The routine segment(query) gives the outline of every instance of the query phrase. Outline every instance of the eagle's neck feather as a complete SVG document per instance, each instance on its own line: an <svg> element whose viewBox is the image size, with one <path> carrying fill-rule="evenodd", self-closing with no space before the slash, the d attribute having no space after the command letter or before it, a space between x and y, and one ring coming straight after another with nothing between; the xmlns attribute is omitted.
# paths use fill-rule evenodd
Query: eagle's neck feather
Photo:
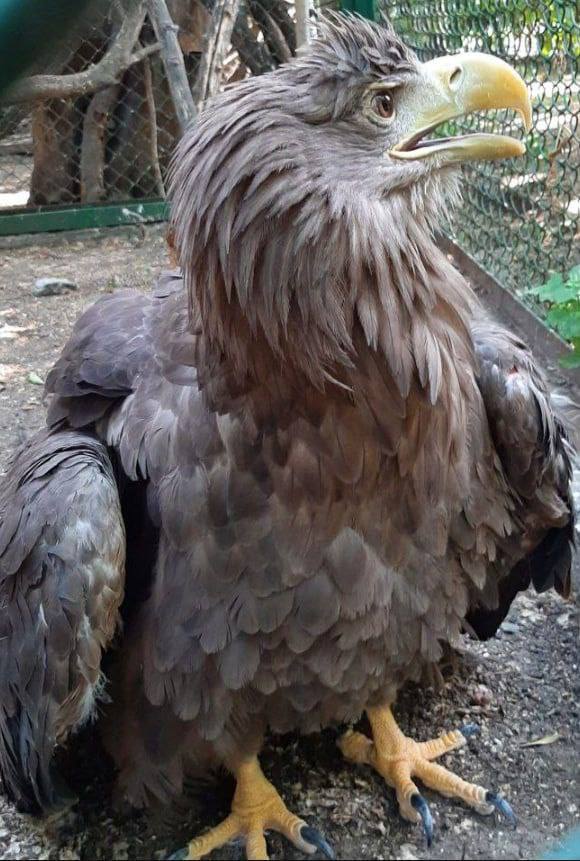
<svg viewBox="0 0 580 861"><path fill-rule="evenodd" d="M178 150L174 208L175 233L193 314L202 331L196 364L211 407L222 413L242 407L264 425L282 421L281 416L314 413L331 400L353 405L360 419L359 436L374 434L385 451L397 454L401 476L420 470L421 480L439 488L446 482L430 473L428 439L438 438L444 451L454 452L440 468L464 461L465 440L461 440L474 387L470 320L474 299L468 286L435 244L432 227L438 222L454 178L435 173L430 180L379 197L341 173L332 184L321 165L312 165L296 142L299 130L288 128L282 137L274 109L259 118L243 104L243 97L230 105L231 123L224 128L208 117ZM246 115L256 131L256 139L247 131Z"/></svg>
<svg viewBox="0 0 580 861"><path fill-rule="evenodd" d="M226 203L215 215L212 230L205 219L188 244L190 259L185 261L186 279L195 311L201 316L203 331L214 358L229 366L230 374L248 382L249 388L264 375L291 378L323 390L336 384L347 391L360 384L360 369L369 356L389 373L400 396L406 398L414 386L423 391L431 405L438 400L448 351L468 362L471 349L470 320L474 299L470 289L436 245L432 235L430 213L412 211L408 195L389 196L388 203L309 194L297 206L290 206L272 220L245 215L241 224Z"/></svg>

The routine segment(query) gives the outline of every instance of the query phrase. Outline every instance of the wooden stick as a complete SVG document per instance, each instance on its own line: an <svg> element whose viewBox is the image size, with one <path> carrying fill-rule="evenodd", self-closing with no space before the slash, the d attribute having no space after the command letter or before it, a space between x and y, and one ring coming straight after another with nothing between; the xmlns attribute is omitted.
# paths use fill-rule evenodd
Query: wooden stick
<svg viewBox="0 0 580 861"><path fill-rule="evenodd" d="M153 87L153 79L150 61L147 58L144 63L144 76L146 97L150 130L150 152L156 183L157 193L164 199L166 194L163 178L160 167L158 145L157 111L156 108Z"/></svg>
<svg viewBox="0 0 580 861"><path fill-rule="evenodd" d="M240 0L216 0L213 10L211 21L204 39L204 49L200 63L195 89L195 102L199 111L205 101L218 92L226 54L230 47L233 29L236 22L240 4Z"/></svg>
<svg viewBox="0 0 580 861"><path fill-rule="evenodd" d="M181 134L197 115L197 111L186 72L182 53L177 36L178 27L174 23L169 13L165 0L147 0L150 19L161 47L161 55Z"/></svg>
<svg viewBox="0 0 580 861"><path fill-rule="evenodd" d="M296 30L296 42L297 48L309 43L311 38L310 21L310 0L295 0Z"/></svg>

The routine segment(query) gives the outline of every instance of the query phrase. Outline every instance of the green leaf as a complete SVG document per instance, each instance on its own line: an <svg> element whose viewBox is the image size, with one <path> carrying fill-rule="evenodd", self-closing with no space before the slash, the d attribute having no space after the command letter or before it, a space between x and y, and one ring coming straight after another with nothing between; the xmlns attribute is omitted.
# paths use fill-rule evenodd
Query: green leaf
<svg viewBox="0 0 580 861"><path fill-rule="evenodd" d="M575 368L580 367L580 337L576 337L572 339L573 351L569 353L560 359L561 366L567 368Z"/></svg>
<svg viewBox="0 0 580 861"><path fill-rule="evenodd" d="M540 293L549 289L555 288L563 284L564 280L561 274L557 273L553 273L549 280L545 283L541 285L530 288L529 292L535 295L539 295Z"/></svg>
<svg viewBox="0 0 580 861"><path fill-rule="evenodd" d="M560 360L560 365L565 368L576 368L580 367L580 351L575 350L561 359Z"/></svg>
<svg viewBox="0 0 580 861"><path fill-rule="evenodd" d="M546 283L538 288L536 295L543 301L557 304L569 302L576 298L577 294L577 290L575 286L565 282L562 275L558 273L553 275Z"/></svg>
<svg viewBox="0 0 580 861"><path fill-rule="evenodd" d="M556 329L561 336L567 340L572 340L580 337L580 310L576 308L570 308L561 306L552 308L547 315L546 319L549 325Z"/></svg>
<svg viewBox="0 0 580 861"><path fill-rule="evenodd" d="M569 285L575 287L580 296L580 264L573 267L570 271L568 277L568 281Z"/></svg>

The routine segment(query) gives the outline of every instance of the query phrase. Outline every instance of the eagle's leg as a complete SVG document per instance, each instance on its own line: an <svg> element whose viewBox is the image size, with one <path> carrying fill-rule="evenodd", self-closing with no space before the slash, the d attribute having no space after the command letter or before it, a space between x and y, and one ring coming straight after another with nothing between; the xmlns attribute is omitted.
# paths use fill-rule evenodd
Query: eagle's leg
<svg viewBox="0 0 580 861"><path fill-rule="evenodd" d="M335 858L332 850L322 835L288 810L275 788L263 774L257 756L252 756L241 760L230 767L237 781L230 815L216 827L190 842L185 856L172 856L200 859L231 840L240 839L245 842L247 859L268 859L265 832L271 830L280 832L301 851L311 855L320 849L327 858Z"/></svg>
<svg viewBox="0 0 580 861"><path fill-rule="evenodd" d="M432 817L427 804L412 779L416 776L428 787L448 797L456 797L483 814L490 814L496 808L515 824L515 817L508 803L495 793L475 784L468 783L445 768L431 761L465 744L467 737L475 731L472 726L450 732L436 739L420 743L406 737L398 726L389 706L368 708L367 713L372 728L373 740L357 732L349 731L341 738L339 745L346 758L354 762L372 765L395 790L401 815L412 822L422 822L428 843L432 841L433 829Z"/></svg>

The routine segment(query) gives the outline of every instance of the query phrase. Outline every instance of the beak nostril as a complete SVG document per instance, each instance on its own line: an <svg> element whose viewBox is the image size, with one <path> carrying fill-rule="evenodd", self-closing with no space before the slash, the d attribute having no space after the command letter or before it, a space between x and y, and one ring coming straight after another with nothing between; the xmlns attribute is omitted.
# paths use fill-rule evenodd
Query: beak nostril
<svg viewBox="0 0 580 861"><path fill-rule="evenodd" d="M457 66L450 75L449 80L449 85L454 89L458 86L462 76L463 72L462 68L459 66Z"/></svg>

